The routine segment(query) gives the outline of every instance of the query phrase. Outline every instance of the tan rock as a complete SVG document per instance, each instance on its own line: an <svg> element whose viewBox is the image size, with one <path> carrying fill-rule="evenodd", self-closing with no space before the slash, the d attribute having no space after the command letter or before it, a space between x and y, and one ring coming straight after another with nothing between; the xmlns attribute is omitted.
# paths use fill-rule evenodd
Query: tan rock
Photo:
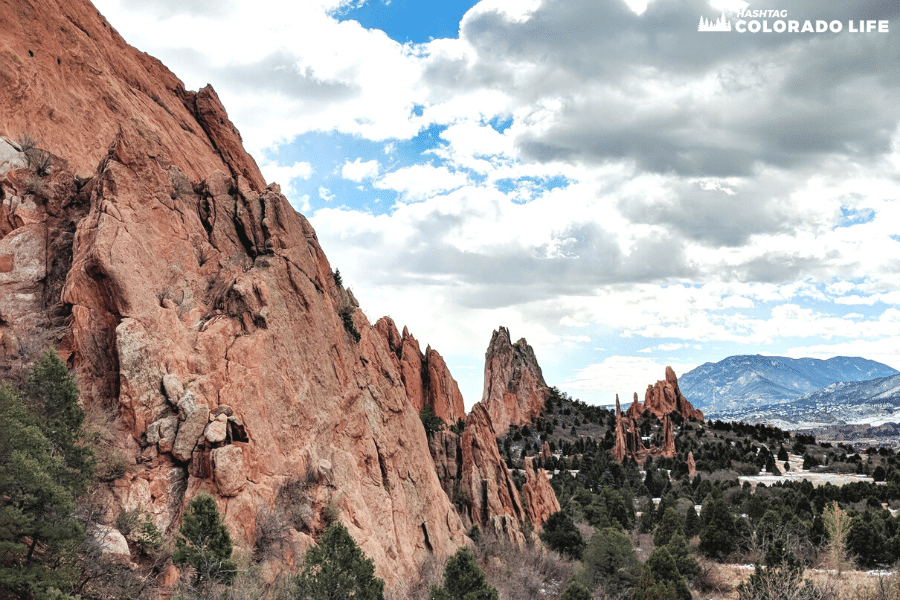
<svg viewBox="0 0 900 600"><path fill-rule="evenodd" d="M689 451L687 460L688 474L689 478L692 479L697 475L696 463L695 462L692 451Z"/></svg>
<svg viewBox="0 0 900 600"><path fill-rule="evenodd" d="M127 541L123 534L116 529L112 527L100 524L94 524L88 529L88 533L97 546L100 555L103 559L115 562L130 562L130 552Z"/></svg>
<svg viewBox="0 0 900 600"><path fill-rule="evenodd" d="M503 326L494 332L486 353L484 387L482 402L489 415L498 435L504 435L511 425L523 425L541 414L550 392L544 380L533 350L523 338L512 344L508 330Z"/></svg>
<svg viewBox="0 0 900 600"><path fill-rule="evenodd" d="M273 186L267 187L211 89L192 94L159 62L128 46L86 0L73 0L62 10L39 0L22 8L33 16L8 19L0 10L0 38L9 51L0 100L17 110L0 112L0 131L14 137L23 130L40 131L45 144L60 160L47 185L47 208L20 209L18 218L11 199L25 197L13 168L1 184L0 245L32 237L28 252L0 252L0 273L18 285L33 266L46 272L37 280L49 290L21 308L0 300L4 322L12 311L39 322L54 304L71 311L70 326L59 346L77 370L82 403L118 407L116 445L137 463L134 471L111 485L112 513L126 506L142 506L163 530L177 530L181 512L201 490L215 495L237 544L252 544L255 507L271 503L286 480L304 477L308 464L317 474L308 491L318 516L331 494L339 494L342 520L389 586L416 575L425 560L443 561L467 541L459 515L441 486L413 400L416 376L425 402L421 353L412 336L400 337L400 352L367 322L362 310L351 311L360 341L347 334L340 311L357 303L347 291L335 289L331 268L310 223ZM497 487L511 483L500 459L487 420L469 442L470 480L488 492L487 514L518 520L523 512L514 495ZM203 435L209 424L209 405L228 405L225 446L210 451ZM435 357L435 403L447 405L450 419L459 405L448 376ZM0 330L4 349L28 336L6 325ZM159 455L137 464L151 438L157 440ZM311 530L295 535L308 546L320 531ZM21 222L26 212L45 221L28 226ZM76 223L74 237L62 235L69 223Z"/></svg>
<svg viewBox="0 0 900 600"><path fill-rule="evenodd" d="M226 438L227 432L227 418L222 415L223 419L211 421L207 426L204 432L204 435L207 441L214 444L215 443L223 442Z"/></svg>
<svg viewBox="0 0 900 600"><path fill-rule="evenodd" d="M228 445L223 447L217 448L212 451L212 462L215 481L220 495L227 497L236 496L244 487L247 483L244 466L243 450L235 445Z"/></svg>

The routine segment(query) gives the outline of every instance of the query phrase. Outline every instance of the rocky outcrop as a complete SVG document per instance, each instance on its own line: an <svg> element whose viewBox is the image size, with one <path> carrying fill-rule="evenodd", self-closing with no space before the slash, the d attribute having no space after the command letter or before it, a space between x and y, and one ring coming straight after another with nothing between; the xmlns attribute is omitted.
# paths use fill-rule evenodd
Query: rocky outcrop
<svg viewBox="0 0 900 600"><path fill-rule="evenodd" d="M550 484L549 476L544 469L533 469L533 457L525 457L526 482L523 484L522 491L526 515L536 527L540 528L551 514L560 510L560 505Z"/></svg>
<svg viewBox="0 0 900 600"><path fill-rule="evenodd" d="M678 385L677 378L672 368L667 366L664 380L657 381L655 385L649 385L645 393L644 409L649 411L661 419L673 412L678 412L685 420L704 421L703 411L694 408L681 392Z"/></svg>
<svg viewBox="0 0 900 600"><path fill-rule="evenodd" d="M405 327L401 336L394 322L390 317L383 317L377 321L374 329L385 341L394 356L393 363L399 369L408 399L418 413L427 403L447 426L456 424L458 420L465 419L464 401L458 387L441 355L429 346L424 354L420 350L418 342Z"/></svg>
<svg viewBox="0 0 900 600"><path fill-rule="evenodd" d="M646 446L641 438L640 431L635 418L631 416L633 407L640 406L636 399L628 411L622 413L617 394L616 399L616 433L614 446L612 452L617 461L622 462L627 456L642 464L648 457L674 457L676 453L674 441L674 427L670 415L666 414L662 420L662 427L663 446ZM636 413L640 415L643 411Z"/></svg>
<svg viewBox="0 0 900 600"><path fill-rule="evenodd" d="M511 425L522 426L541 414L544 404L550 393L532 349L523 338L512 344L508 328L500 327L493 334L485 356L484 387L482 402L498 435L504 435Z"/></svg>
<svg viewBox="0 0 900 600"><path fill-rule="evenodd" d="M0 105L11 109L0 111L0 132L14 139L27 132L45 149L67 161L70 171L84 176L93 173L119 131L120 124L129 119L137 120L140 131L153 132L160 138L162 153L157 156L164 166L177 165L191 181L199 181L217 169L244 178L255 192L265 192L265 184L252 158L244 151L240 137L210 86L196 94L185 91L182 82L159 61L130 47L110 24L86 0L41 0L33 2L7 2L0 12Z"/></svg>
<svg viewBox="0 0 900 600"><path fill-rule="evenodd" d="M696 464L693 455L692 451L689 451L687 459L688 475L690 479L693 479L697 474Z"/></svg>
<svg viewBox="0 0 900 600"><path fill-rule="evenodd" d="M520 522L525 515L519 494L506 466L499 453L496 441L496 434L487 411L482 403L476 403L467 417L461 441L462 463L461 487L469 502L469 517L472 522L485 526L493 517L507 515Z"/></svg>
<svg viewBox="0 0 900 600"><path fill-rule="evenodd" d="M340 518L389 584L413 576L427 558L442 560L467 540L458 513L442 489L419 416L413 408L395 347L369 324L349 291L338 285L309 221L292 209L275 184L267 187L211 88L192 94L156 60L129 47L87 2L40 0L0 12L0 41L5 57L0 66L0 102L17 110L0 112L0 134L13 141L28 131L53 153L49 173L37 173L15 143L4 142L0 187L0 372L21 371L36 353L28 345L51 342L78 372L82 402L117 411L115 442L135 468L111 485L111 516L121 509L146 511L163 531L175 531L186 504L200 491L212 493L236 542L250 547L256 540L256 514L274 504L280 489L302 478L310 518L290 531L295 556L312 543L327 503L340 507ZM433 351L425 362L434 369L435 406L447 406L447 419L463 414L444 364ZM485 460L472 459L480 478L496 478ZM473 456L485 454L473 439Z"/></svg>

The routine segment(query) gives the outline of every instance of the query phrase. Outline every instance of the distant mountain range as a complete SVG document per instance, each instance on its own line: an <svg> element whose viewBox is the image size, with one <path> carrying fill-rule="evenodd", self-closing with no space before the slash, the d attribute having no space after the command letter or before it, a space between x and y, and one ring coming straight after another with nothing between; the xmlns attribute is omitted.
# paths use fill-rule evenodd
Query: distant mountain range
<svg viewBox="0 0 900 600"><path fill-rule="evenodd" d="M846 387L853 382L867 382L900 374L897 370L881 363L857 357L836 357L826 360L808 358L794 359L785 357L754 355L730 356L716 363L707 363L679 377L679 385L682 392L694 406L702 409L706 415L716 418L720 415L743 414L749 415L764 407L766 413L793 413L801 408L798 399L814 393L822 393L803 401L803 407L828 406L832 407L863 398L868 399L891 397L891 383L878 384L873 387ZM900 377L895 383L900 388ZM842 386L833 386L842 381Z"/></svg>

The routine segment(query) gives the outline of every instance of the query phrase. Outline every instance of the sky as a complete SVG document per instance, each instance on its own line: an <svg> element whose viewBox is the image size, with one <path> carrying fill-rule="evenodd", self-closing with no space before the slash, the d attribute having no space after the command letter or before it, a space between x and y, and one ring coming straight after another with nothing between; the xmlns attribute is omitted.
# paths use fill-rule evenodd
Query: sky
<svg viewBox="0 0 900 600"><path fill-rule="evenodd" d="M881 0L753 0L441 0L177 0L94 0L98 9L129 43L160 59L193 90L212 83L262 171L315 226L322 247L372 323L384 314L444 355L469 407L482 398L484 354L492 332L501 325L533 346L547 383L589 403L606 404L642 391L671 365L678 374L737 353L805 357L859 356L900 367L900 2ZM732 31L697 31L701 17L714 22L723 15ZM759 18L744 11L778 9L779 13ZM830 30L816 33L817 20Z"/></svg>

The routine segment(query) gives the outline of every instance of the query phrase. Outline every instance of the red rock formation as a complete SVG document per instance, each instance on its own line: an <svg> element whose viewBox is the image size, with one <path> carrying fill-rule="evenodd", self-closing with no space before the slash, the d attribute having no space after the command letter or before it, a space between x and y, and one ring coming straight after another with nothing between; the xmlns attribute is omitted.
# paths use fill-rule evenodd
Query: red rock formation
<svg viewBox="0 0 900 600"><path fill-rule="evenodd" d="M541 455L542 460L547 460L552 456L549 444L546 440L542 446L541 451Z"/></svg>
<svg viewBox="0 0 900 600"><path fill-rule="evenodd" d="M196 94L185 91L182 83L157 60L130 47L87 0L25 2L4 0L0 6L0 52L5 57L0 63L0 105L16 109L0 111L0 130L13 138L26 131L35 137L41 146L66 159L73 173L92 174L124 120L137 119L140 129L157 133L166 152L158 157L164 163L177 165L195 182L217 169L243 176L258 193L266 188L253 160L243 149L238 133L227 119L211 87Z"/></svg>
<svg viewBox="0 0 900 600"><path fill-rule="evenodd" d="M311 542L322 508L329 499L339 504L343 522L389 584L414 575L424 559L446 557L466 541L461 521L440 485L418 414L411 407L396 353L383 335L374 332L349 292L335 285L331 269L309 222L293 210L275 185L267 187L211 88L193 95L157 61L129 47L85 0L0 1L0 105L17 109L0 112L0 134L13 139L28 131L56 155L53 174L35 183L22 167L23 155L5 144L7 170L0 178L0 367L20 368L30 352L27 341L44 338L56 344L77 370L84 404L112 407L118 411L116 444L135 462L134 469L112 485L112 515L120 508L147 510L162 530L177 529L181 511L198 491L212 492L237 543L253 545L256 513L273 502L283 482L309 472L310 526L290 534L300 547ZM476 488L487 488L488 513L522 515L519 499L490 492L503 478L482 439L472 436L470 478ZM452 388L434 359L440 399L455 407Z"/></svg>
<svg viewBox="0 0 900 600"><path fill-rule="evenodd" d="M621 462L634 451L630 452L626 442L626 423L622 413L618 395L616 395L616 433L615 444L613 450L613 454L617 461ZM629 423L632 420L628 419Z"/></svg>
<svg viewBox="0 0 900 600"><path fill-rule="evenodd" d="M689 451L687 460L688 474L690 479L693 479L697 474L695 459L694 459L692 451Z"/></svg>
<svg viewBox="0 0 900 600"><path fill-rule="evenodd" d="M525 457L526 481L523 485L522 492L526 514L536 528L540 528L551 514L560 510L560 505L550 484L549 476L544 469L533 469L533 457Z"/></svg>
<svg viewBox="0 0 900 600"><path fill-rule="evenodd" d="M425 404L431 406L437 416L449 426L466 417L464 402L458 387L441 355L429 346L423 355L420 350L418 342L404 326L402 337L398 332L396 326L390 317L383 317L375 324L375 330L383 337L396 358L395 364L399 368L409 401L417 411L421 411Z"/></svg>
<svg viewBox="0 0 900 600"><path fill-rule="evenodd" d="M484 389L482 403L489 414L498 435L504 435L511 425L523 425L541 414L544 404L550 393L532 349L523 338L512 345L508 329L501 327L493 335L486 352Z"/></svg>
<svg viewBox="0 0 900 600"><path fill-rule="evenodd" d="M655 385L649 385L645 394L644 409L648 410L661 419L666 415L672 412L676 412L686 419L691 420L703 421L703 412L694 408L681 392L678 385L677 378L671 367L666 367L666 379L657 381Z"/></svg>

